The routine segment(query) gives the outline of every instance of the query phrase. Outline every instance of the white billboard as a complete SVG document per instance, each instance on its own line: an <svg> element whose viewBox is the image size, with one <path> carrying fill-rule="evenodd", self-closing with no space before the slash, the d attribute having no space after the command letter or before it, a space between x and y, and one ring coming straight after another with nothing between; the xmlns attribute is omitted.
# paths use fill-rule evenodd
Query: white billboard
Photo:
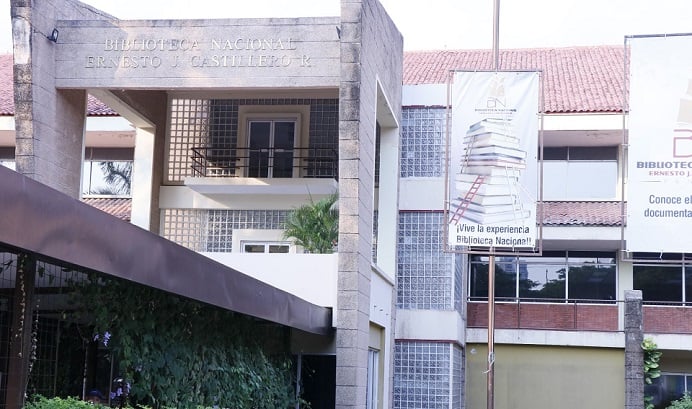
<svg viewBox="0 0 692 409"><path fill-rule="evenodd" d="M494 71L490 72L454 72L452 88L452 121L448 189L448 245L453 246L523 249L534 248L536 243L536 209L538 186L538 168L537 164L538 144L539 72Z"/></svg>
<svg viewBox="0 0 692 409"><path fill-rule="evenodd" d="M688 236L692 228L692 52L692 35L630 37L629 110L628 164L626 192L627 208L627 220L625 230L626 250L631 251L654 252L692 252L692 241Z"/></svg>

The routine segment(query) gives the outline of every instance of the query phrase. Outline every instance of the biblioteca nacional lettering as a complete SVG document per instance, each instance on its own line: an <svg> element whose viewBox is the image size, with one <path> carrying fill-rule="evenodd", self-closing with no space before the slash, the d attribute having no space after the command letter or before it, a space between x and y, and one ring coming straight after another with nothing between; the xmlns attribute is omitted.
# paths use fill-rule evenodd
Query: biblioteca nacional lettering
<svg viewBox="0 0 692 409"><path fill-rule="evenodd" d="M186 65L193 68L256 67L287 67L291 65L295 58L285 55L214 55L208 56L198 55L192 56L188 59L181 59L177 55L170 58L170 67L175 68ZM114 57L98 56L86 56L85 68L158 68L164 64L164 60L160 57L156 56L118 56ZM301 67L308 67L312 64L310 57L304 55L295 59L298 60Z"/></svg>
<svg viewBox="0 0 692 409"><path fill-rule="evenodd" d="M177 39L109 39L105 40L104 51L194 51L200 49L201 46L199 40ZM211 39L208 44L210 50L231 50L254 51L267 51L296 50L296 43L290 38L283 39L279 38L238 38L236 39Z"/></svg>
<svg viewBox="0 0 692 409"><path fill-rule="evenodd" d="M175 39L161 39L107 39L104 44L104 52L125 52L129 54L107 55L94 55L86 57L85 68L115 69L120 68L134 69L139 68L158 68L163 65L173 68L183 66L195 68L255 67L287 67L296 62L301 67L311 67L311 58L305 55L293 56L288 53L297 49L295 40L288 38L256 38L212 39L201 43L197 40ZM158 51L163 52L177 52L174 54L151 54L141 55L129 53ZM235 51L235 53L204 54L205 51ZM180 55L180 52L189 52L195 55Z"/></svg>

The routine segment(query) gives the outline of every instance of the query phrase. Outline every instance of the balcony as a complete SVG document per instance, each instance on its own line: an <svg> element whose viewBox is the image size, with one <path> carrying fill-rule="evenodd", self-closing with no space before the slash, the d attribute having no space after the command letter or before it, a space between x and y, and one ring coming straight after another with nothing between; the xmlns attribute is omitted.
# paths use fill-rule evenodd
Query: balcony
<svg viewBox="0 0 692 409"><path fill-rule="evenodd" d="M559 303L545 299L503 299L495 303L495 327L499 329L529 329L575 331L618 331L618 306L611 300L604 301L590 300L569 300ZM487 302L469 302L467 306L468 327L487 327Z"/></svg>
<svg viewBox="0 0 692 409"><path fill-rule="evenodd" d="M647 302L644 303L643 312L643 327L645 332L657 334L692 334L692 305L689 303L673 302Z"/></svg>
<svg viewBox="0 0 692 409"><path fill-rule="evenodd" d="M267 148L260 149L238 148L194 147L191 155L193 176L185 179L185 185L197 192L206 195L225 194L244 195L310 195L315 196L332 194L337 190L338 168L338 154L335 149L315 148L297 148L289 149Z"/></svg>
<svg viewBox="0 0 692 409"><path fill-rule="evenodd" d="M495 329L566 331L590 331L613 332L624 331L619 320L620 310L624 305L622 301L602 300L577 300L573 299L557 302L546 299L497 299L495 306ZM643 309L643 329L646 334L679 334L692 335L692 308L686 303L657 303L645 302ZM487 328L488 306L486 302L469 301L467 305L467 328Z"/></svg>
<svg viewBox="0 0 692 409"><path fill-rule="evenodd" d="M259 178L325 178L338 179L338 153L333 149L307 148L279 149L275 148L251 149L247 148L192 147L193 174L197 177L211 177L234 178L242 177Z"/></svg>

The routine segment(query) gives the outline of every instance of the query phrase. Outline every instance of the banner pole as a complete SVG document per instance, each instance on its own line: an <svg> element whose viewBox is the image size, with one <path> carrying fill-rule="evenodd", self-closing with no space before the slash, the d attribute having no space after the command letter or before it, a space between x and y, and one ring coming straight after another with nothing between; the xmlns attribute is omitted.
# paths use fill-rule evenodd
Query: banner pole
<svg viewBox="0 0 692 409"><path fill-rule="evenodd" d="M494 0L493 19L493 70L497 71L499 68L499 24L500 4L500 0Z"/></svg>
<svg viewBox="0 0 692 409"><path fill-rule="evenodd" d="M491 246L490 250L488 276L488 351L487 384L487 409L494 409L494 365L495 361L494 344L495 318L495 261L494 250ZM500 0L494 0L493 19L493 68L496 72L499 68L499 28Z"/></svg>
<svg viewBox="0 0 692 409"><path fill-rule="evenodd" d="M490 250L488 276L488 346L487 369L487 409L494 409L494 364L495 360L494 349L495 310L495 258L492 247Z"/></svg>

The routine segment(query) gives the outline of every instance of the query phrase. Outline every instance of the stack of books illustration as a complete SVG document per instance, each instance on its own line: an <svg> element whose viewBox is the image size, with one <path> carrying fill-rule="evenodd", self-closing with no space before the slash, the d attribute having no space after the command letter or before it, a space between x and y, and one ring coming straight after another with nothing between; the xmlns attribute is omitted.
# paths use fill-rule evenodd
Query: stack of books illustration
<svg viewBox="0 0 692 409"><path fill-rule="evenodd" d="M462 154L460 170L455 179L457 196L451 203L451 224L458 224L464 219L481 225L508 222L517 222L529 217L531 211L524 209L520 196L520 181L521 172L526 166L526 152L521 149L519 140L513 132L511 120L491 118L486 118L470 126L463 140L464 149Z"/></svg>

